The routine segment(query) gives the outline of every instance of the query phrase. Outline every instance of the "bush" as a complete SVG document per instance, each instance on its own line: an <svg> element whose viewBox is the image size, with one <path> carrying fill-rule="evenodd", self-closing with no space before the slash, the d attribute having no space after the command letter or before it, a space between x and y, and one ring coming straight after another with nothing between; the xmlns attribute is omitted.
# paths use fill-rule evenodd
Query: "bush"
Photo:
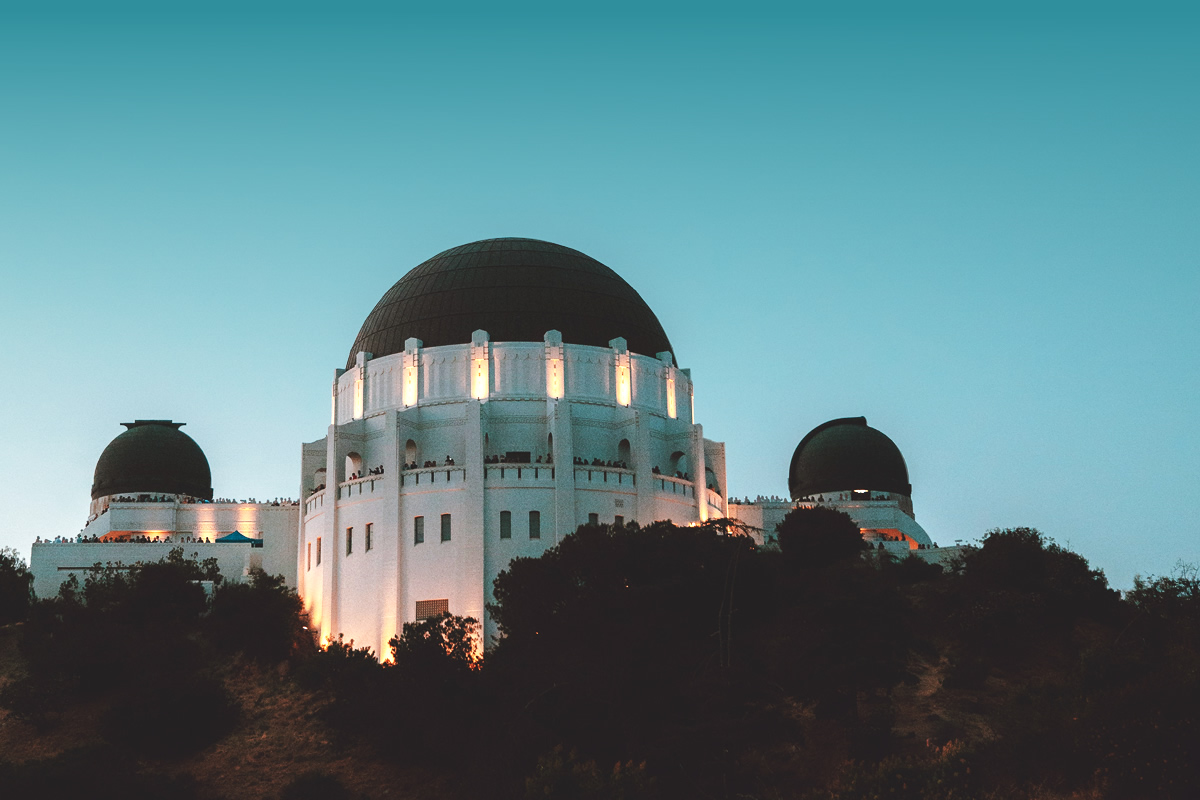
<svg viewBox="0 0 1200 800"><path fill-rule="evenodd" d="M0 759L0 783L7 798L88 798L92 800L191 800L199 795L191 777L176 778L140 772L137 764L123 748L103 746L70 750L53 758L17 764Z"/></svg>
<svg viewBox="0 0 1200 800"><path fill-rule="evenodd" d="M302 774L293 779L280 793L280 800L354 800L354 796L344 785L340 780L323 772L314 770Z"/></svg>
<svg viewBox="0 0 1200 800"><path fill-rule="evenodd" d="M229 733L237 722L240 709L219 681L204 677L182 677L176 680L160 679L132 688L123 695L106 714L103 723L107 738L115 744L132 746L139 754L172 756L186 755L212 744Z"/></svg>
<svg viewBox="0 0 1200 800"><path fill-rule="evenodd" d="M26 619L34 598L32 586L34 578L20 555L13 549L5 547L0 550L0 626Z"/></svg>
<svg viewBox="0 0 1200 800"><path fill-rule="evenodd" d="M888 757L876 762L851 762L843 769L834 789L815 793L810 797L834 800L874 800L881 798L900 800L956 800L977 797L977 771L972 768L974 754L960 742L951 742L941 747L929 747L926 753L913 757Z"/></svg>
<svg viewBox="0 0 1200 800"><path fill-rule="evenodd" d="M654 780L647 775L645 763L616 763L610 772L599 769L594 761L580 759L576 751L557 746L552 752L539 757L534 774L525 780L525 797L530 800L649 800L658 796Z"/></svg>
<svg viewBox="0 0 1200 800"><path fill-rule="evenodd" d="M779 546L785 560L791 565L803 568L821 568L858 559L868 546L864 541L860 529L850 516L841 511L821 506L808 508L796 508L789 512L780 523L777 529Z"/></svg>
<svg viewBox="0 0 1200 800"><path fill-rule="evenodd" d="M248 583L227 583L219 587L214 594L211 612L206 623L214 644L224 652L240 652L262 664L275 664L296 653L315 651L312 638L304 628L302 616L303 606L299 596L285 585L283 576L270 576L260 569L251 571Z"/></svg>

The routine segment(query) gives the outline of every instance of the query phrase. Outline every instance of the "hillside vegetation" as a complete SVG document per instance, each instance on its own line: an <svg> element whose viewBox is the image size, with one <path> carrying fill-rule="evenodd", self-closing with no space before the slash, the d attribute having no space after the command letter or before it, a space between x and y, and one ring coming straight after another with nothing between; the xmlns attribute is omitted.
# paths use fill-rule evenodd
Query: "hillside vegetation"
<svg viewBox="0 0 1200 800"><path fill-rule="evenodd" d="M1200 796L1200 777L1191 760L1200 743L1196 714L1200 676L1200 580L1193 569L1139 582L1123 598L1083 558L1030 529L995 530L951 570L864 550L858 532L835 514L797 511L780 528L780 550L757 549L731 525L584 527L539 558L517 560L497 579L492 613L503 635L480 660L477 621L446 616L404 626L384 664L349 641L313 644L295 594L269 575L219 585L209 606L198 583L213 567L173 556L127 571L101 570L24 609L25 620L0 629L0 783L22 797L368 797L625 798L1188 798Z"/></svg>

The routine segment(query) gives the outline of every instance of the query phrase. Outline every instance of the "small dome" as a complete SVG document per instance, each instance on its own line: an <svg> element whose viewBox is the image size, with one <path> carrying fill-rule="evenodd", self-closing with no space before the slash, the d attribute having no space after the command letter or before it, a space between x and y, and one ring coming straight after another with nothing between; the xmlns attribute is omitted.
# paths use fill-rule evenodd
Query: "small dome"
<svg viewBox="0 0 1200 800"><path fill-rule="evenodd" d="M91 495L93 499L111 495L143 493L181 494L209 500L213 494L209 464L201 448L186 434L178 429L185 424L164 420L138 420L131 423L121 423L128 429L115 438L103 451L96 466Z"/></svg>
<svg viewBox="0 0 1200 800"><path fill-rule="evenodd" d="M346 369L353 368L357 352L366 351L376 358L402 352L407 338L417 338L427 347L469 343L474 330L486 330L492 342L542 342L547 331L558 330L566 343L608 347L611 340L623 336L631 352L652 356L673 349L658 319L638 293L613 270L579 251L548 242L518 238L482 240L446 250L412 269L390 288L367 317L349 353Z"/></svg>
<svg viewBox="0 0 1200 800"><path fill-rule="evenodd" d="M834 419L815 428L805 436L797 447L791 461L789 476L789 490L794 500L817 493L862 490L884 491L910 496L912 491L905 462L899 449L889 437L868 425L864 417Z"/></svg>

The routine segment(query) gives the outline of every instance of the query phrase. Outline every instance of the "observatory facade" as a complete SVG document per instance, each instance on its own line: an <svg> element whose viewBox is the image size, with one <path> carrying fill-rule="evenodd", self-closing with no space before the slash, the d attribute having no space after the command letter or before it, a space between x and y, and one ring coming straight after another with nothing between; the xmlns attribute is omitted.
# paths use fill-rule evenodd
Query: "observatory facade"
<svg viewBox="0 0 1200 800"><path fill-rule="evenodd" d="M170 420L136 420L104 450L97 464L87 525L79 535L34 543L31 561L38 596L54 595L62 581L99 563L123 565L160 560L175 545L196 558L216 558L225 577L236 581L256 567L282 576L300 592L311 626L323 640L341 635L382 655L405 624L447 612L483 621L484 643L497 633L487 611L495 578L516 557L536 557L585 524L649 523L667 519L684 526L722 518L737 520L761 544L770 544L776 526L792 508L825 505L848 513L875 549L945 560L915 518L907 466L895 443L860 417L833 420L816 427L798 444L789 469L789 496L728 502L724 443L707 440L694 414L694 385L653 312L632 287L605 265L573 249L532 239L490 239L446 250L405 274L372 309L330 386L331 421L323 437L301 445L298 502L214 500L208 462L199 446Z"/></svg>
<svg viewBox="0 0 1200 800"><path fill-rule="evenodd" d="M485 621L485 641L495 632L485 612L494 578L516 557L535 557L583 524L670 519L683 525L726 516L724 444L707 440L693 415L693 386L689 371L676 366L671 345L652 311L616 273L578 251L533 239L497 239L473 243L441 253L405 275L372 310L331 388L331 422L325 437L303 445L300 480L305 498L301 515L297 575L311 624L324 636L342 634L382 651L404 624L446 611Z"/></svg>

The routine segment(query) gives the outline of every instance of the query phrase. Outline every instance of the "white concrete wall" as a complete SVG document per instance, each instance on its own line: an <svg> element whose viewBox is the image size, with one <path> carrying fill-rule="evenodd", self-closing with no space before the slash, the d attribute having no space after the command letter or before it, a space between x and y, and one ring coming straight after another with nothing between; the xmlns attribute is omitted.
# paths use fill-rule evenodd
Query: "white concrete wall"
<svg viewBox="0 0 1200 800"><path fill-rule="evenodd" d="M264 552L248 543L224 543L220 544L188 543L183 544L106 542L81 544L73 542L67 543L36 543L32 545L30 569L34 576L34 590L38 598L48 598L56 595L62 583L73 573L82 581L88 570L97 564L128 567L138 563L152 563L162 560L176 547L183 549L185 557L203 560L216 556L222 576L228 581L240 581L244 579L252 558Z"/></svg>
<svg viewBox="0 0 1200 800"><path fill-rule="evenodd" d="M600 523L670 520L683 524L726 514L723 496L705 488L704 461L711 452L716 486L725 486L723 444L705 440L699 427L691 423L691 376L666 360L628 353L619 339L611 349L559 344L553 333L539 343L489 343L478 333L474 343L423 349L412 339L406 352L373 360L360 353L355 367L335 376L336 421L325 438L302 448L301 484L308 493L319 484L318 471L324 463L329 488L306 497L296 551L300 588L313 625L326 637L341 633L386 655L386 641L415 617L417 601L446 599L451 612L487 621L485 635L496 633L483 607L492 600L492 582L514 557L538 556L595 515ZM367 470L382 465L384 474L347 482L346 456L353 453ZM676 452L683 452L690 481L652 474L653 466L666 472ZM490 464L484 459L512 452L530 452L531 464ZM630 468L575 466L576 458L626 461ZM486 397L472 383L477 357L486 362ZM404 469L411 441L416 462L437 461L438 468ZM500 540L500 514L512 513L512 538ZM413 519L425 518L425 542L413 542ZM529 511L540 514L540 539L529 537ZM452 540L441 542L441 515L451 514ZM675 417L668 414L667 379L675 381ZM554 397L551 375L561 367L561 397ZM367 523L373 528L373 549L367 553L363 537ZM354 552L345 551L347 528L354 529ZM622 388L619 367L628 368L628 386ZM323 563L316 565L315 547L320 538ZM408 378L417 389L404 395Z"/></svg>

